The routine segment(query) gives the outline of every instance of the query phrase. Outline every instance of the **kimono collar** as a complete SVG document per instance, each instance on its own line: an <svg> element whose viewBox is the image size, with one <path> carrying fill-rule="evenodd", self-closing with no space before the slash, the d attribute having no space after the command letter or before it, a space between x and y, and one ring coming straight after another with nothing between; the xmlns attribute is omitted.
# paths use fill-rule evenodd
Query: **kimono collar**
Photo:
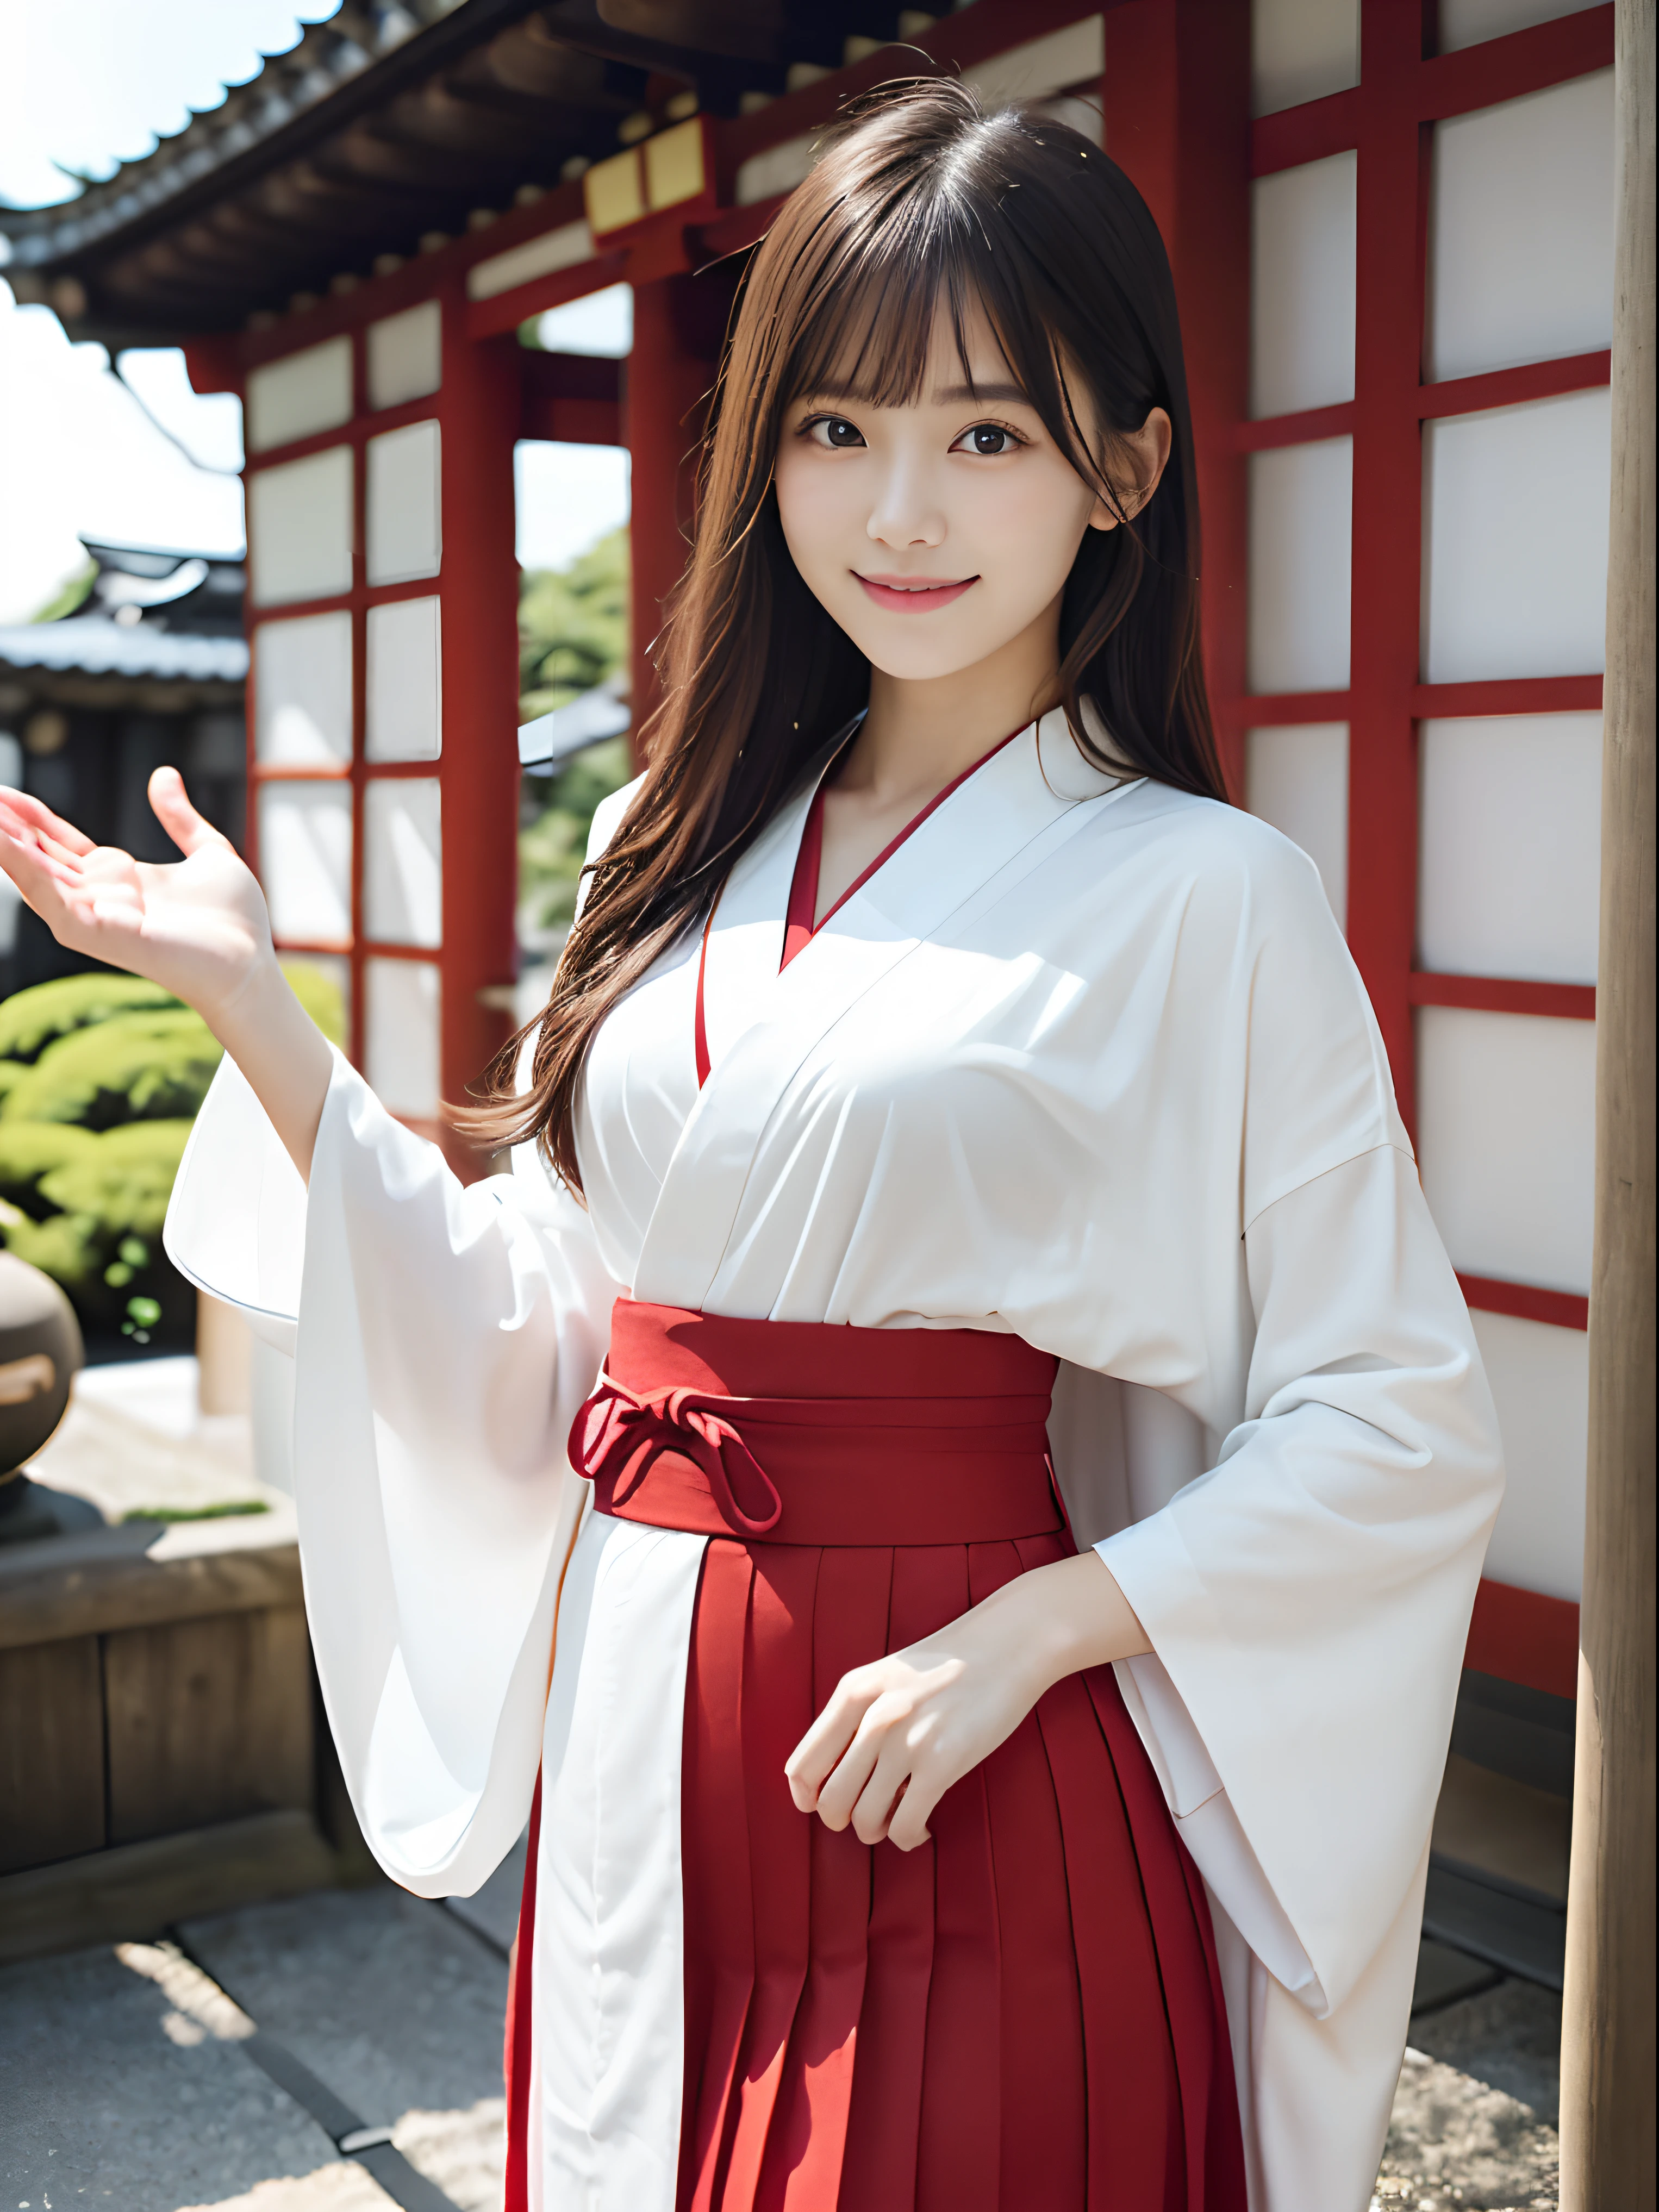
<svg viewBox="0 0 1659 2212"><path fill-rule="evenodd" d="M1062 713L1056 711L1003 746L951 793L779 972L784 921L801 834L827 756L732 872L709 933L705 980L707 1034L712 1070L686 1120L647 1228L638 1267L657 1300L698 1310L718 1270L762 1133L791 1080L813 1048L878 983L945 926L965 927L975 910L1001 896L1097 811L1131 786L1095 769L1079 755Z"/></svg>

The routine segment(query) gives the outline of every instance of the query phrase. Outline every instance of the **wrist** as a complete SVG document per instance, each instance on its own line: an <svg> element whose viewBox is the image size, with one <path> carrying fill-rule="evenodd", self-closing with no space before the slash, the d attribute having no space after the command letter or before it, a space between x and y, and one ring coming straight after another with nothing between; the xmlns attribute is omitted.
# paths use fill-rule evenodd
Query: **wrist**
<svg viewBox="0 0 1659 2212"><path fill-rule="evenodd" d="M210 1006L199 1006L198 1010L233 1058L237 1058L236 1042L256 1030L264 1031L273 1018L281 1021L289 1004L300 1010L273 948L268 945L253 953L243 971Z"/></svg>
<svg viewBox="0 0 1659 2212"><path fill-rule="evenodd" d="M1091 1549L1024 1576L1015 1587L1028 1590L1032 1626L1029 1663L1038 1681L1038 1695L1067 1675L1149 1651L1151 1641L1103 1559Z"/></svg>

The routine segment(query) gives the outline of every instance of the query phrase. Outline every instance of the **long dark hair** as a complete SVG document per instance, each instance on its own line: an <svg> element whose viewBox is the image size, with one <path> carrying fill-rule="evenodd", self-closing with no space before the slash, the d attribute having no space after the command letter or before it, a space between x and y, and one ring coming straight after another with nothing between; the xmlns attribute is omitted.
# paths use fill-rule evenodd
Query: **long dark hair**
<svg viewBox="0 0 1659 2212"><path fill-rule="evenodd" d="M1078 132L1033 112L987 112L969 88L946 79L890 84L848 107L812 173L786 203L746 273L711 404L693 550L662 639L663 696L642 736L648 771L622 823L593 867L544 1012L491 1063L482 1105L460 1117L474 1135L495 1145L537 1139L563 1178L580 1189L573 1115L586 1054L605 1014L671 944L702 920L726 874L791 792L809 761L866 701L869 665L810 592L787 551L771 477L782 418L795 399L830 385L876 405L907 404L921 392L939 311L949 315L966 374L965 324L981 308L1011 371L1060 448L1120 514L1119 528L1085 531L1061 605L1060 688L1075 742L1095 761L1207 796L1224 796L1204 687L1198 630L1198 520L1191 427L1173 282L1161 238L1143 200L1121 170ZM1159 489L1131 523L1116 489L1133 474L1115 439L1140 427L1153 406L1169 412L1174 446ZM1073 386L1086 387L1105 450L1091 452L1081 433ZM514 1088L525 1042L533 1034L527 1089Z"/></svg>

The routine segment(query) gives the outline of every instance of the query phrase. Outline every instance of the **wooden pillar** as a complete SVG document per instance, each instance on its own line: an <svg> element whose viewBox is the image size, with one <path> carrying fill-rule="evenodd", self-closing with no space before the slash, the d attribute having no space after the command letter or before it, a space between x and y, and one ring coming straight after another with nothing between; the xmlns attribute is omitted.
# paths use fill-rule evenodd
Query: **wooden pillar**
<svg viewBox="0 0 1659 2212"><path fill-rule="evenodd" d="M1637 2212L1655 2193L1655 0L1617 0L1617 210L1612 438L1613 439L1602 815L1602 904L1598 985L1596 1214L1590 1322L1591 1394L1584 1590L1581 1625L1577 1758L1562 2055L1562 2212Z"/></svg>
<svg viewBox="0 0 1659 2212"><path fill-rule="evenodd" d="M634 726L636 736L658 700L653 647L662 625L665 605L686 567L696 472L690 461L703 425L703 404L715 373L706 347L697 343L696 316L687 290L708 281L678 274L635 285L633 343L627 366L623 420L631 465L631 641Z"/></svg>
<svg viewBox="0 0 1659 2212"><path fill-rule="evenodd" d="M1107 152L1132 179L1157 221L1170 258L1181 315L1203 523L1201 607L1206 675L1213 703L1242 695L1245 683L1245 577L1248 524L1246 462L1232 442L1232 428L1248 411L1249 323L1249 11L1226 0L1124 0L1106 15L1106 68L1102 90ZM1224 768L1234 799L1243 801L1243 748L1217 715Z"/></svg>
<svg viewBox="0 0 1659 2212"><path fill-rule="evenodd" d="M441 1066L444 1099L459 1103L511 1029L507 1015L481 1001L480 991L513 980L519 769L516 747L518 682L513 452L520 415L520 349L511 335L476 343L465 333L465 301L458 291L444 297L443 379L436 408L442 431L442 507L445 557L439 586L442 608L441 677L444 742L441 763L444 877Z"/></svg>

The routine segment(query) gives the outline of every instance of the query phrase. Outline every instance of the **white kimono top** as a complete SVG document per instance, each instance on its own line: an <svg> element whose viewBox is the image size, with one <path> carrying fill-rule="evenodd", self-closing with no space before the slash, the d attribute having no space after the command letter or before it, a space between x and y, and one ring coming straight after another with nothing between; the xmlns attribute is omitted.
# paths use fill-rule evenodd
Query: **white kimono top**
<svg viewBox="0 0 1659 2212"><path fill-rule="evenodd" d="M1084 763L1057 714L1001 750L953 793L780 975L784 914L811 787L787 804L728 880L707 948L708 1084L693 1066L696 933L667 953L608 1018L590 1054L577 1120L585 1206L522 1147L510 1172L465 1188L337 1061L306 1193L238 1070L227 1060L196 1124L167 1223L174 1262L295 1356L295 1472L308 1608L325 1696L363 1833L391 1876L424 1895L472 1892L523 1831L539 1760L546 1766L535 1972L531 2171L580 2177L580 2201L615 2212L672 2212L682 2079L678 1810L681 1691L702 1538L594 1516L563 1455L568 1425L597 1377L617 1294L735 1317L1015 1332L1061 1360L1050 1434L1074 1529L1098 1545L1154 1647L1116 1672L1186 1844L1206 1881L1222 1960L1255 2212L1358 2212L1369 2201L1407 2030L1431 1827L1474 1589L1502 1486L1497 1424L1462 1297L1423 1200L1370 1004L1309 860L1251 816L1146 781L1115 782ZM632 793L599 812L589 854L600 851Z"/></svg>

